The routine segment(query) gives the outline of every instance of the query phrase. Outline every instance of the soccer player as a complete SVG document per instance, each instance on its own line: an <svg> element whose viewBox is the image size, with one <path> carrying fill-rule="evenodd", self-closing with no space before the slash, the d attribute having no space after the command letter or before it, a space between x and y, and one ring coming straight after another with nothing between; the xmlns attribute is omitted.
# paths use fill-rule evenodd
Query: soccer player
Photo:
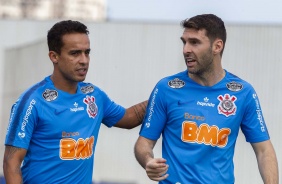
<svg viewBox="0 0 282 184"><path fill-rule="evenodd" d="M276 155L270 139L261 109L258 96L250 84L222 68L221 60L226 40L226 30L223 21L217 16L210 14L203 14L181 21L184 31L181 37L183 44L183 53L187 70L162 79L156 85L151 94L147 108L146 114L141 128L140 135L135 145L135 157L146 172L149 178L162 184L209 184L213 183L228 184L234 183L234 166L233 162L234 148L240 127L247 140L252 146L256 155L260 174L265 184L278 184L278 165ZM162 134L162 158L154 158L153 147Z"/></svg>
<svg viewBox="0 0 282 184"><path fill-rule="evenodd" d="M53 64L54 68L52 75L48 76L43 80L29 88L23 93L12 107L9 126L7 132L5 143L4 164L3 164L5 180L8 184L13 183L27 183L31 184L48 183L75 183L88 184L92 183L93 159L99 131L101 123L109 127L115 126L120 128L131 129L141 124L146 109L147 101L141 103L133 106L127 109L117 104L108 97L107 94L98 87L90 83L82 82L85 80L89 65L90 43L88 35L89 31L85 25L77 21L68 20L56 23L48 32L47 38L49 50L49 57Z"/></svg>

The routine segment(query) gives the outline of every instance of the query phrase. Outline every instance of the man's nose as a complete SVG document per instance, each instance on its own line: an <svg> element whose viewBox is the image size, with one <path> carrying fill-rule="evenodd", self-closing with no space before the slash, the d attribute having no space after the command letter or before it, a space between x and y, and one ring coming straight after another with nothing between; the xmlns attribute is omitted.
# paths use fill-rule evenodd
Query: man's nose
<svg viewBox="0 0 282 184"><path fill-rule="evenodd" d="M81 63L87 64L89 61L89 55L87 54L83 54L85 53L81 54L80 60L80 64Z"/></svg>
<svg viewBox="0 0 282 184"><path fill-rule="evenodd" d="M187 43L183 45L183 53L191 53L192 52L191 45Z"/></svg>

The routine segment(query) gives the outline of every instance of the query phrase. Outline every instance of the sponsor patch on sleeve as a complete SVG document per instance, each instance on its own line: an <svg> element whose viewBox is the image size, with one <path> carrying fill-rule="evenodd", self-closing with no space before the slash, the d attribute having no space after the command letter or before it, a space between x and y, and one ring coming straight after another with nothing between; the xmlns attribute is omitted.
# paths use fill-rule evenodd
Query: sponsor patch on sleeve
<svg viewBox="0 0 282 184"><path fill-rule="evenodd" d="M94 87L91 85L87 86L80 87L82 88L80 90L85 94L86 94L90 93L94 91Z"/></svg>
<svg viewBox="0 0 282 184"><path fill-rule="evenodd" d="M227 82L226 87L231 91L236 91L234 92L239 91L243 89L243 85L239 83L233 81L228 83Z"/></svg>
<svg viewBox="0 0 282 184"><path fill-rule="evenodd" d="M174 79L169 81L168 84L171 88L182 88L185 84L185 82L177 78Z"/></svg>
<svg viewBox="0 0 282 184"><path fill-rule="evenodd" d="M58 96L58 92L55 90L46 89L42 95L45 100L49 102L50 101L51 101L55 100Z"/></svg>

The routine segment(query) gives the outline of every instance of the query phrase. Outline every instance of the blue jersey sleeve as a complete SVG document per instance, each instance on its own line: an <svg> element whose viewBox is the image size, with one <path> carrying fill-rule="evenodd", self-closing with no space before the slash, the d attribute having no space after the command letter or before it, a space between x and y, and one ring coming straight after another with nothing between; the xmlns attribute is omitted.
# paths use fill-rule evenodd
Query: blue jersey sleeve
<svg viewBox="0 0 282 184"><path fill-rule="evenodd" d="M250 100L246 101L246 109L241 125L241 129L245 136L247 142L255 143L256 142L261 142L269 139L269 136L267 128L264 119L260 104L259 99L254 89L252 88L250 92L246 95L248 96L245 98Z"/></svg>
<svg viewBox="0 0 282 184"><path fill-rule="evenodd" d="M101 90L101 94L104 106L104 116L102 121L107 127L111 127L115 125L119 120L121 120L125 113L125 108L119 105L109 98L107 94Z"/></svg>
<svg viewBox="0 0 282 184"><path fill-rule="evenodd" d="M140 134L140 135L144 137L152 140L156 140L159 139L164 127L166 123L167 115L166 111L166 107L164 87L163 88L160 82L159 82L151 93L146 111L146 114L141 127Z"/></svg>
<svg viewBox="0 0 282 184"><path fill-rule="evenodd" d="M9 125L6 136L5 145L9 145L21 148L27 149L29 146L30 141L32 136L32 133L36 124L37 116L37 112L36 107L37 103L36 99L31 97L26 94L21 96L18 100L13 106L11 112Z"/></svg>

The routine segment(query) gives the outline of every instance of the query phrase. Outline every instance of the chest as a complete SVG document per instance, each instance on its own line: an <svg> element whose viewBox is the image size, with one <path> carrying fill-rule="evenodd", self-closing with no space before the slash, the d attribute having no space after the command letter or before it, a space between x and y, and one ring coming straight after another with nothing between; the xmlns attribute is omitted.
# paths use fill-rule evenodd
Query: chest
<svg viewBox="0 0 282 184"><path fill-rule="evenodd" d="M38 113L38 120L36 126L34 130L34 134L40 134L42 137L51 136L60 138L69 135L68 137L78 136L82 138L97 134L98 130L99 130L103 115L103 105L97 97L81 95L74 98L70 98L66 99L62 98L55 101L49 102L42 101L40 105L37 109Z"/></svg>
<svg viewBox="0 0 282 184"><path fill-rule="evenodd" d="M167 94L166 100L167 106L168 126L171 122L172 126L176 126L175 121L181 124L184 122L192 122L198 126L198 127L205 123L208 127L215 126L219 129L224 128L230 128L239 126L244 114L246 101L245 96L241 93L235 93L228 90L212 90L208 91L201 89L196 89L182 88L184 89L173 90Z"/></svg>

